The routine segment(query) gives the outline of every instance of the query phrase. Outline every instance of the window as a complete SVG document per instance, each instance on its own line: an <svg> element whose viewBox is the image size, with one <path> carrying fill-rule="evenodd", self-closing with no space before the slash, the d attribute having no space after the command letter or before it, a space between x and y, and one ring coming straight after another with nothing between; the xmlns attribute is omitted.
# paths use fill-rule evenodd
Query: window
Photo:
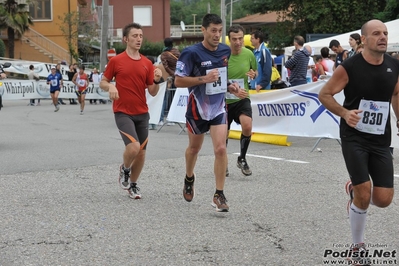
<svg viewBox="0 0 399 266"><path fill-rule="evenodd" d="M38 0L31 2L31 4L29 6L29 13L33 20L50 20L52 19L51 14L51 0Z"/></svg>
<svg viewBox="0 0 399 266"><path fill-rule="evenodd" d="M138 23L142 26L152 26L152 6L133 6L133 22Z"/></svg>

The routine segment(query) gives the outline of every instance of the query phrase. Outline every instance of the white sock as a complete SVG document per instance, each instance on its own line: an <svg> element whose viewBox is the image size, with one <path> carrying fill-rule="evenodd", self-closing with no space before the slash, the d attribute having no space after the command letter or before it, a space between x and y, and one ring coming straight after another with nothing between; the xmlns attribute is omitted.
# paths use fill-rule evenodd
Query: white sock
<svg viewBox="0 0 399 266"><path fill-rule="evenodd" d="M350 224L353 244L364 243L364 233L366 224L367 210L363 210L355 206L352 201L350 206L349 215Z"/></svg>

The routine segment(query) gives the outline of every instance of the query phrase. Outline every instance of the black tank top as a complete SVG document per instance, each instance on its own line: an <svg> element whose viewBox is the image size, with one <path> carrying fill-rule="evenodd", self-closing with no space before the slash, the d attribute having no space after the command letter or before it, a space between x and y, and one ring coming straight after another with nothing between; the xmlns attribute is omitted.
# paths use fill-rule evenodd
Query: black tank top
<svg viewBox="0 0 399 266"><path fill-rule="evenodd" d="M391 98L395 87L398 81L399 71L399 60L393 58L386 54L384 56L384 62L380 65L372 65L365 61L362 54L357 54L341 63L348 75L349 79L348 83L344 89L345 100L343 105L347 110L358 109L361 99L377 101L382 101L391 103ZM368 141L367 143L386 146L390 146L391 142L391 129L389 115L385 129L385 133L381 135L370 134L361 132L347 125L345 120L341 117L340 128L340 135L342 140L354 140L352 139Z"/></svg>
<svg viewBox="0 0 399 266"><path fill-rule="evenodd" d="M343 63L344 59L343 61L343 57L344 53L348 50L343 50L343 52L337 54L336 58L335 65L336 68Z"/></svg>

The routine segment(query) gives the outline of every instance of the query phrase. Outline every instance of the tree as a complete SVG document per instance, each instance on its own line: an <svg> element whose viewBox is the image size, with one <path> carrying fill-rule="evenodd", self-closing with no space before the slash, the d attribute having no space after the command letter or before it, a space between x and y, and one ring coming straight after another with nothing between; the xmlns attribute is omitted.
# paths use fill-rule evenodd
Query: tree
<svg viewBox="0 0 399 266"><path fill-rule="evenodd" d="M72 58L76 61L78 61L79 57L78 47L81 52L88 54L91 50L91 45L96 42L96 36L97 24L90 24L87 22L82 22L80 18L83 17L88 16L88 14L80 14L79 12L73 11L74 12L64 13L63 16L59 16L59 19L63 22L59 25L60 29L65 37L68 46L68 50L71 56L70 61L72 63Z"/></svg>
<svg viewBox="0 0 399 266"><path fill-rule="evenodd" d="M374 17L385 8L388 2L396 3L396 0L354 0L350 1L342 0L320 0L316 2L312 0L281 0L277 1L271 0L242 0L242 6L254 13L266 13L272 11L280 11L280 16L277 22L279 30L278 32L273 31L269 36L273 47L282 47L292 45L292 40L295 35L300 35L304 36L310 33L334 33L338 34L359 29L365 22ZM281 29L285 34L290 36L290 42L287 43L287 38L282 38Z"/></svg>
<svg viewBox="0 0 399 266"><path fill-rule="evenodd" d="M387 2L383 11L379 12L376 14L376 18L381 20L382 21L389 21L394 20L399 18L399 2L396 0L387 0Z"/></svg>
<svg viewBox="0 0 399 266"><path fill-rule="evenodd" d="M13 0L5 0L0 3L0 29L7 29L8 43L8 50L10 58L14 58L14 50L15 46L14 42L16 37L21 36L29 29L29 25L33 25L32 19L29 14L28 8L29 0L26 1L26 4L20 4Z"/></svg>
<svg viewBox="0 0 399 266"><path fill-rule="evenodd" d="M78 60L79 56L77 49L77 44L79 36L79 24L80 20L79 17L79 13L75 11L67 13L65 13L61 16L57 17L63 22L59 25L61 31L65 37L68 46L68 50L71 57L69 62L72 62L72 58L76 61Z"/></svg>

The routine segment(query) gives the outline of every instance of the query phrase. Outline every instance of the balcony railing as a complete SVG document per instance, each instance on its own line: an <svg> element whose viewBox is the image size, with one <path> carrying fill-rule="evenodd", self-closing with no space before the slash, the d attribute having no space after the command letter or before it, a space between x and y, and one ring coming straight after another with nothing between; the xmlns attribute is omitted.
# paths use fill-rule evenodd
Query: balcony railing
<svg viewBox="0 0 399 266"><path fill-rule="evenodd" d="M185 25L185 30L183 31L180 25L171 25L170 30L170 36L173 38L179 38L187 36L193 36L202 35L201 26L202 25Z"/></svg>
<svg viewBox="0 0 399 266"><path fill-rule="evenodd" d="M31 43L39 49L45 54L53 57L54 60L69 60L70 56L69 52L65 49L57 44L36 31L32 29L27 30L22 37L22 40Z"/></svg>

